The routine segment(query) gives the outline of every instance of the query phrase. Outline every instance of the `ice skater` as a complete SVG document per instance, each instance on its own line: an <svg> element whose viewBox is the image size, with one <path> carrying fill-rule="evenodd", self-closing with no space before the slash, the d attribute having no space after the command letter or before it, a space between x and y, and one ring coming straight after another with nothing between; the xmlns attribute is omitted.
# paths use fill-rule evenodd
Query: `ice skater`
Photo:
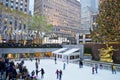
<svg viewBox="0 0 120 80"><path fill-rule="evenodd" d="M95 70L97 74L98 72L98 66L99 65L95 64Z"/></svg>
<svg viewBox="0 0 120 80"><path fill-rule="evenodd" d="M55 64L57 64L57 59L55 55L55 59L53 60L55 60Z"/></svg>
<svg viewBox="0 0 120 80"><path fill-rule="evenodd" d="M64 64L63 62L63 70L65 70L66 66L65 62Z"/></svg>
<svg viewBox="0 0 120 80"><path fill-rule="evenodd" d="M82 60L79 60L79 68L82 68L83 67L83 63Z"/></svg>
<svg viewBox="0 0 120 80"><path fill-rule="evenodd" d="M67 58L67 65L69 63L68 59L68 55Z"/></svg>
<svg viewBox="0 0 120 80"><path fill-rule="evenodd" d="M35 73L34 69L31 73L32 78L33 77Z"/></svg>
<svg viewBox="0 0 120 80"><path fill-rule="evenodd" d="M101 64L99 65L100 69L103 69L103 65Z"/></svg>
<svg viewBox="0 0 120 80"><path fill-rule="evenodd" d="M38 62L36 60L35 65L37 71L38 69Z"/></svg>
<svg viewBox="0 0 120 80"><path fill-rule="evenodd" d="M95 69L93 65L92 67L92 74L94 74L94 69Z"/></svg>
<svg viewBox="0 0 120 80"><path fill-rule="evenodd" d="M39 72L37 68L36 70L36 76L38 76L38 72Z"/></svg>
<svg viewBox="0 0 120 80"><path fill-rule="evenodd" d="M59 80L62 80L62 70L60 70L59 73Z"/></svg>
<svg viewBox="0 0 120 80"><path fill-rule="evenodd" d="M41 68L40 72L41 70L41 78L45 78L44 77L45 72L43 68Z"/></svg>
<svg viewBox="0 0 120 80"><path fill-rule="evenodd" d="M113 63L112 66L112 74L116 74L116 67Z"/></svg>
<svg viewBox="0 0 120 80"><path fill-rule="evenodd" d="M59 77L59 70L57 68L56 72L57 76L57 80Z"/></svg>

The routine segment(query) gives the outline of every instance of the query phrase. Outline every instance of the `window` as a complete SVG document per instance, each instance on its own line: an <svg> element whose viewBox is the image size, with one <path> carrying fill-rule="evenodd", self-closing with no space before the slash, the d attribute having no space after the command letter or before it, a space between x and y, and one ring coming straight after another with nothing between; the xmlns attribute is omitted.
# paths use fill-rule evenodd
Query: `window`
<svg viewBox="0 0 120 80"><path fill-rule="evenodd" d="M10 7L13 8L13 6Z"/></svg>
<svg viewBox="0 0 120 80"><path fill-rule="evenodd" d="M6 3L7 8L8 7L8 3Z"/></svg>
<svg viewBox="0 0 120 80"><path fill-rule="evenodd" d="M18 2L15 3L18 4Z"/></svg>
<svg viewBox="0 0 120 80"><path fill-rule="evenodd" d="M21 11L24 9L20 8Z"/></svg>
<svg viewBox="0 0 120 80"><path fill-rule="evenodd" d="M18 10L18 7L16 7L16 10Z"/></svg>
<svg viewBox="0 0 120 80"><path fill-rule="evenodd" d="M25 7L27 7L27 4L25 4Z"/></svg>
<svg viewBox="0 0 120 80"><path fill-rule="evenodd" d="M27 12L27 9L25 7L24 11Z"/></svg>

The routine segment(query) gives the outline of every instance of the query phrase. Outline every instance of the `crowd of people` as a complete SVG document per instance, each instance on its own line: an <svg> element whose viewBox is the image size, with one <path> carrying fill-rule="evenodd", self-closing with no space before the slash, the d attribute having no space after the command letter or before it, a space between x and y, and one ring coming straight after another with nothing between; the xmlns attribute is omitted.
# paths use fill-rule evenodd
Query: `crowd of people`
<svg viewBox="0 0 120 80"><path fill-rule="evenodd" d="M10 60L7 58L0 58L0 79L3 80L30 80L31 76L29 75L28 70L26 67L27 66L23 66L24 62L24 60L21 60L21 62L16 64L12 61L8 61Z"/></svg>
<svg viewBox="0 0 120 80"><path fill-rule="evenodd" d="M26 67L25 65L24 67L24 60L21 60L20 63L15 64L14 61L11 61L7 58L0 58L0 80L37 80L35 76L34 71L33 71L30 73L29 73L27 68ZM45 73L43 68L40 69L42 70L38 70L38 64L39 60L36 60L35 67L36 65L36 77L38 74L38 72L41 72L41 78L45 77L44 76L44 72Z"/></svg>

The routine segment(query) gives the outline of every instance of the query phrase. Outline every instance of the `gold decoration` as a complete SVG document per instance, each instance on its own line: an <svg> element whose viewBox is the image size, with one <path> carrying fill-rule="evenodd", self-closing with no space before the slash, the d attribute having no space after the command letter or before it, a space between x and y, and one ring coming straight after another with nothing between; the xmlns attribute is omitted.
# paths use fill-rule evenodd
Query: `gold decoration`
<svg viewBox="0 0 120 80"><path fill-rule="evenodd" d="M117 49L114 49L113 46L110 46L109 48L108 44L106 44L106 48L97 49L100 51L100 61L109 62L113 62L112 58L113 54L113 51L117 51Z"/></svg>

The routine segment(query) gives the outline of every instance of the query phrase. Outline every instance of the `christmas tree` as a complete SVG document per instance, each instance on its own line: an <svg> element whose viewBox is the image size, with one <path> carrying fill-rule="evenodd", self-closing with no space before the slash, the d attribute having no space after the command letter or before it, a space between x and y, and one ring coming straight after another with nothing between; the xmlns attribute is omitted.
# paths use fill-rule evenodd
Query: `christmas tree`
<svg viewBox="0 0 120 80"><path fill-rule="evenodd" d="M103 0L101 4L100 2L99 9L99 13L97 17L96 22L98 25L98 27L94 27L93 25L93 30L91 32L91 36L94 42L120 42L120 0L104 0L104 2Z"/></svg>

